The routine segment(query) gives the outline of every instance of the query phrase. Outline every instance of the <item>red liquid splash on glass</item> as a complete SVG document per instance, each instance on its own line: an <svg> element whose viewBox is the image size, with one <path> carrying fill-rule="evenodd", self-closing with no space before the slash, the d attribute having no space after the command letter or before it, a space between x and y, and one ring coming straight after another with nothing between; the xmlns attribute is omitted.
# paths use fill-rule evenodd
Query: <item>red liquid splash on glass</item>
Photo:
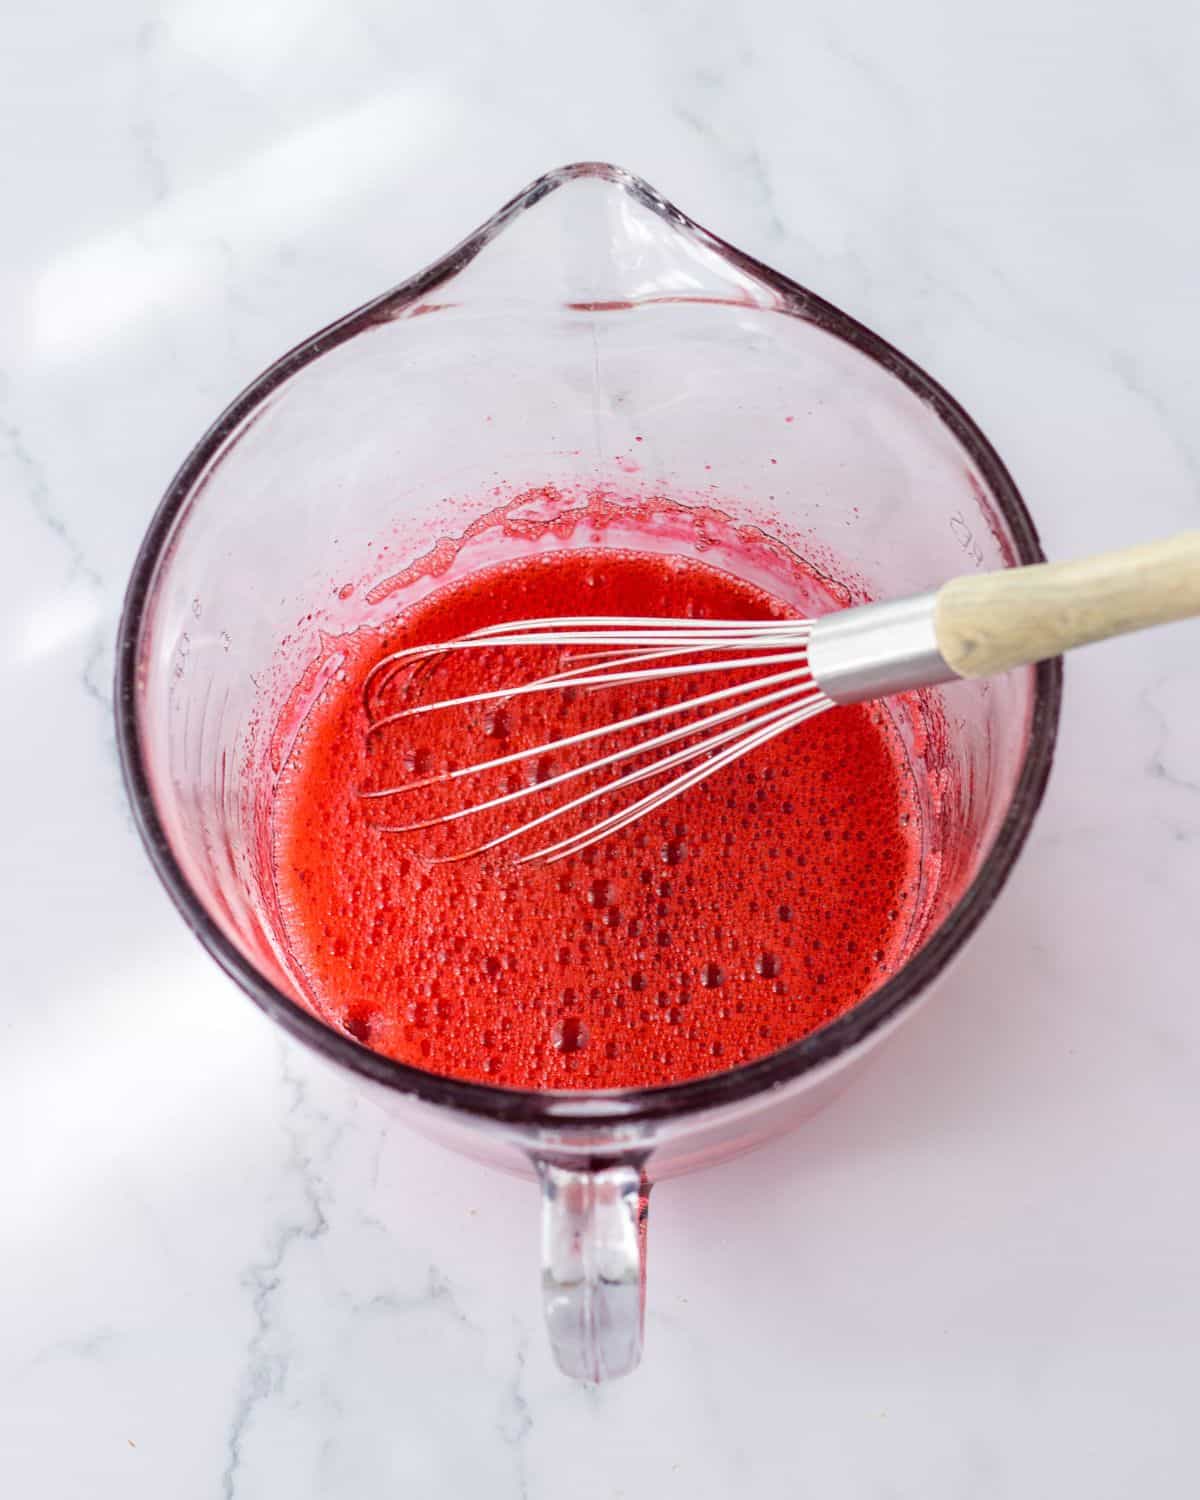
<svg viewBox="0 0 1200 1500"><path fill-rule="evenodd" d="M600 846L551 866L517 867L509 849L450 863L434 863L550 806L549 794L535 793L508 811L413 835L383 831L549 775L564 767L539 760L471 781L373 801L359 795L562 736L678 697L679 686L618 688L585 695L548 694L410 719L367 737L361 688L372 665L398 646L448 639L499 620L579 613L755 618L789 613L781 601L722 570L683 557L588 549L546 553L502 563L436 590L410 609L386 638L366 629L342 640L341 676L327 685L298 733L277 788L273 819L274 872L286 948L314 1009L369 1048L437 1073L522 1088L600 1088L664 1084L727 1069L797 1040L856 1004L898 964L914 903L919 840L907 766L887 718L869 707L839 708L785 734ZM405 675L382 688L375 713L531 676L529 664L492 651L459 654L412 681ZM729 682L702 677L688 681L691 694ZM540 829L543 844L579 825ZM602 800L588 810L592 819L613 808Z"/></svg>

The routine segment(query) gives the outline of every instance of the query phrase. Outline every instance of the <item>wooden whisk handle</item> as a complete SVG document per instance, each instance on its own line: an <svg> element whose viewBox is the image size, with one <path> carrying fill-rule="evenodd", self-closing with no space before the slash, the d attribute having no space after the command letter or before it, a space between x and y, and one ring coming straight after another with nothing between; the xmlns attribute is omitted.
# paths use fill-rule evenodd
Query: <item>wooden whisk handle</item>
<svg viewBox="0 0 1200 1500"><path fill-rule="evenodd" d="M1171 538L1075 561L1048 563L953 579L937 592L934 619L937 646L946 663L962 678L984 677L1052 657L1074 647L1159 624L1200 615L1200 531L1188 531Z"/></svg>

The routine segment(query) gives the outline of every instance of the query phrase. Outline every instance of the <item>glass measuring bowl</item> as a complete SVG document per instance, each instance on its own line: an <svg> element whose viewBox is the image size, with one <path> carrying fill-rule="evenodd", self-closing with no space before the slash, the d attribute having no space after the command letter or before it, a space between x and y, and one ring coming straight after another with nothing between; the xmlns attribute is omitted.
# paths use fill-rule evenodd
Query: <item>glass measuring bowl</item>
<svg viewBox="0 0 1200 1500"><path fill-rule="evenodd" d="M146 535L130 581L117 648L117 724L125 780L145 846L183 916L217 962L273 1020L419 1129L479 1159L537 1176L542 1186L544 1308L557 1361L569 1375L596 1380L628 1372L641 1356L647 1194L652 1181L743 1150L815 1111L929 990L995 899L1028 832L1050 769L1060 698L1060 664L936 690L914 702L905 723L939 875L926 892L926 918L907 963L859 1005L806 1038L765 1058L714 1076L646 1090L523 1092L437 1076L370 1052L308 1010L278 948L261 847L271 773L253 729L272 713L269 685L282 643L300 665L328 638L396 608L336 585L416 555L495 505L496 482L712 498L737 523L762 524L810 556L842 559L849 598L918 593L959 572L1038 561L1042 555L1031 519L1002 463L964 411L911 361L818 297L716 239L627 171L585 163L546 174L435 265L305 342L256 379L202 438L171 485ZM392 563L369 563L385 537Z"/></svg>

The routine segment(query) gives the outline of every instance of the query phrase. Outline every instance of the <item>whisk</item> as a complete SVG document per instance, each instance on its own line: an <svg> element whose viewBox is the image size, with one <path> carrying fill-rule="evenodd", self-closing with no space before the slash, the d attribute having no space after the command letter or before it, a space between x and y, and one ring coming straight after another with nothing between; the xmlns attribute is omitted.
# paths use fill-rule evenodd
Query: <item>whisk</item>
<svg viewBox="0 0 1200 1500"><path fill-rule="evenodd" d="M364 686L370 736L421 714L507 701L529 694L667 682L685 689L688 677L729 673L731 683L611 722L396 786L359 792L367 800L398 798L435 784L460 782L537 758L571 753L572 761L556 774L423 820L386 826L389 832L412 832L512 806L583 777L600 782L450 858L466 858L509 843L647 780L669 778L616 810L518 856L519 863L560 861L638 821L758 747L839 705L861 703L962 678L982 678L1041 661L1077 646L1200 614L1200 531L1073 562L1034 565L953 579L930 593L848 608L814 619L731 620L589 617L533 619L497 624L456 639L396 651L375 664ZM372 691L403 669L428 667L445 653L483 649L538 653L554 648L570 651L568 666L521 681L441 700L413 703L386 715L371 714ZM589 757L588 746L616 738L619 748Z"/></svg>

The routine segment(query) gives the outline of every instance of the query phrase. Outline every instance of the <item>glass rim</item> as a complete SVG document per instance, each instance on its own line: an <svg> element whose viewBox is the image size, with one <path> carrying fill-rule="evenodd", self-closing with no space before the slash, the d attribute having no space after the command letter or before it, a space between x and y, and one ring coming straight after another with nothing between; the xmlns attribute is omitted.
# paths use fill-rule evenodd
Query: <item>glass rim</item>
<svg viewBox="0 0 1200 1500"><path fill-rule="evenodd" d="M322 1021L270 982L223 932L193 889L170 846L151 791L138 728L137 683L145 611L180 516L229 438L272 391L310 362L458 273L515 217L574 179L597 178L622 189L675 227L781 294L785 314L812 322L883 366L930 406L975 463L1008 528L1020 565L1046 560L1036 528L1014 481L986 437L958 402L911 359L835 306L704 229L631 172L606 163L584 162L549 171L514 197L464 241L424 270L301 342L250 383L203 435L172 479L141 542L123 602L116 644L114 712L122 775L139 834L164 886L186 923L213 959L265 1013L294 1037L331 1060L385 1088L485 1121L557 1130L664 1120L733 1105L838 1061L912 1006L964 944L997 898L1025 841L1045 790L1053 758L1062 696L1061 658L1037 665L1028 742L1015 790L993 844L971 884L919 951L867 998L807 1036L754 1061L698 1078L640 1089L522 1090L438 1075L373 1052Z"/></svg>

